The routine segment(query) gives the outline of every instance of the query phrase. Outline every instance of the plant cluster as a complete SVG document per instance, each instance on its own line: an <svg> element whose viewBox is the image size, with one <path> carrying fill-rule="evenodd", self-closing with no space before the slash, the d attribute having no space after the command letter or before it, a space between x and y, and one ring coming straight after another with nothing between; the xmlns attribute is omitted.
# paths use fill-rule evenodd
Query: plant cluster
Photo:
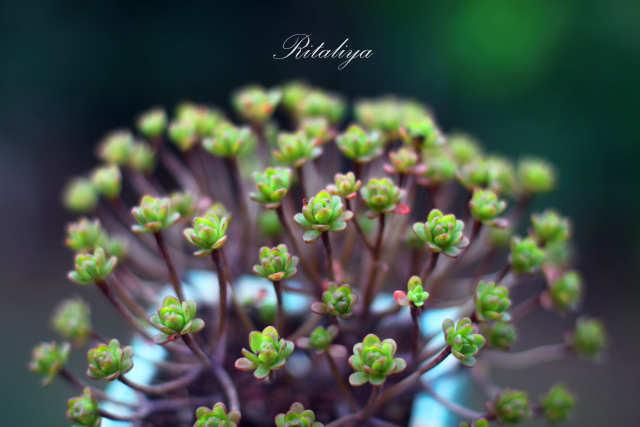
<svg viewBox="0 0 640 427"><path fill-rule="evenodd" d="M346 122L348 107L344 98L297 81L274 88L248 86L232 94L233 116L204 104L183 103L171 114L157 107L138 116L135 131L111 131L98 145L99 166L87 175L71 179L62 196L65 207L81 217L68 225L64 244L75 254L68 278L85 292L97 289L136 338L127 346L95 329L88 305L79 296L62 302L55 310L50 324L62 341L42 343L34 349L29 369L42 377L45 385L59 377L82 394L68 401L67 417L76 426L98 426L102 418L129 422L133 425L176 426L188 422L196 427L250 425L292 426L407 425L416 395L438 393L424 374L436 368L479 371L472 377L497 390L478 411L436 396L467 425L512 424L541 416L554 423L568 418L576 400L563 385L555 385L535 403L525 391L500 387L482 373L501 366L532 367L540 362L577 356L598 360L608 341L601 321L581 316L572 332L551 331L566 338L555 344L513 353L520 325L534 308L565 315L578 309L584 288L584 278L570 266L571 229L569 220L552 209L531 215L531 226L524 224L532 200L555 187L555 170L545 161L529 158L517 162L485 153L478 142L466 134L446 134L424 104L391 97L356 101L352 122ZM123 401L119 395L86 382L66 366L70 355L86 346L86 375L93 380L121 383L135 391L135 399ZM442 306L457 308L436 333L424 331L423 316ZM163 347L162 361L135 357L141 345ZM541 286L525 300L513 291L525 277ZM195 273L211 281L204 297L192 281ZM150 380L138 381L136 366L142 364L154 373Z"/></svg>

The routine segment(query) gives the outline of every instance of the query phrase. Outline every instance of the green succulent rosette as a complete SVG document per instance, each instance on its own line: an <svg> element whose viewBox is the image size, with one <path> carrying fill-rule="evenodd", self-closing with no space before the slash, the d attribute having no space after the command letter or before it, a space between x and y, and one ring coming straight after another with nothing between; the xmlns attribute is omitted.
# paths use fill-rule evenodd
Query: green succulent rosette
<svg viewBox="0 0 640 427"><path fill-rule="evenodd" d="M286 244L280 244L275 247L261 247L259 253L259 264L253 266L253 270L256 274L269 280L278 282L292 277L297 271L297 265L299 261L298 257L290 255Z"/></svg>
<svg viewBox="0 0 640 427"><path fill-rule="evenodd" d="M581 301L583 290L582 279L579 273L575 271L570 271L565 273L549 284L549 295L554 306L561 311L575 310Z"/></svg>
<svg viewBox="0 0 640 427"><path fill-rule="evenodd" d="M71 341L77 345L82 345L91 334L92 328L90 313L90 309L87 303L83 300L79 298L73 298L62 301L55 309L50 321L52 329L65 339Z"/></svg>
<svg viewBox="0 0 640 427"><path fill-rule="evenodd" d="M569 337L569 343L572 349L579 355L585 358L591 359L595 359L599 358L607 343L607 338L605 329L603 323L598 320L586 317L577 318L575 329Z"/></svg>
<svg viewBox="0 0 640 427"><path fill-rule="evenodd" d="M455 322L450 319L446 319L443 323L443 331L445 336L446 342L451 348L451 352L464 366L473 366L476 361L475 356L485 344L486 340L481 334L477 333L472 321L466 317Z"/></svg>
<svg viewBox="0 0 640 427"><path fill-rule="evenodd" d="M289 112L295 114L300 108L302 101L312 89L307 83L300 81L290 81L281 86L282 99L281 102L284 108Z"/></svg>
<svg viewBox="0 0 640 427"><path fill-rule="evenodd" d="M563 384L556 384L545 394L540 399L540 405L545 418L549 423L559 423L567 420L575 405L575 398L567 389Z"/></svg>
<svg viewBox="0 0 640 427"><path fill-rule="evenodd" d="M145 175L151 174L156 166L156 152L148 144L140 142L135 142L132 148L128 164L130 168Z"/></svg>
<svg viewBox="0 0 640 427"><path fill-rule="evenodd" d="M505 424L516 424L525 421L531 417L532 413L529 398L526 392L518 390L513 390L507 389L498 394L493 403L495 414L499 422Z"/></svg>
<svg viewBox="0 0 640 427"><path fill-rule="evenodd" d="M407 121L403 128L405 132L407 142L410 142L414 145L424 148L430 149L444 144L444 140L434 120L429 115L423 115L420 117Z"/></svg>
<svg viewBox="0 0 640 427"><path fill-rule="evenodd" d="M539 247L534 239L530 237L522 238L514 237L511 242L509 260L513 271L518 274L533 273L539 269L545 257L545 252Z"/></svg>
<svg viewBox="0 0 640 427"><path fill-rule="evenodd" d="M518 163L517 172L519 184L519 189L525 194L547 193L553 190L556 182L555 172L552 166L543 160L530 158L522 160Z"/></svg>
<svg viewBox="0 0 640 427"><path fill-rule="evenodd" d="M100 143L98 147L98 157L105 162L109 164L115 164L120 166L124 166L128 163L134 143L134 139L132 133L127 130L115 130L106 135Z"/></svg>
<svg viewBox="0 0 640 427"><path fill-rule="evenodd" d="M292 133L282 132L277 136L277 149L272 151L273 157L279 162L285 165L299 168L307 162L316 158L322 153L322 149L314 143L314 140L306 136L306 134L299 132Z"/></svg>
<svg viewBox="0 0 640 427"><path fill-rule="evenodd" d="M254 179L256 183L257 192L252 192L250 195L251 199L263 205L269 209L274 209L280 206L283 199L287 194L291 186L292 176L291 169L282 167L270 167L261 172L254 173Z"/></svg>
<svg viewBox="0 0 640 427"><path fill-rule="evenodd" d="M203 139L202 144L206 151L215 156L226 158L231 158L240 156L252 150L256 143L255 137L250 128L246 127L236 127L229 123L222 123L215 128L211 137Z"/></svg>
<svg viewBox="0 0 640 427"><path fill-rule="evenodd" d="M146 233L157 233L170 227L180 220L180 215L173 207L171 199L167 197L158 198L148 195L146 195L141 198L139 205L132 208L131 212L137 223L131 227L134 232L139 234Z"/></svg>
<svg viewBox="0 0 640 427"><path fill-rule="evenodd" d="M469 245L469 240L464 234L464 222L458 219L452 214L444 215L439 209L433 209L429 214L425 223L418 222L413 224L412 228L414 232L423 243L426 244L431 252L439 253L441 252L450 257L455 257L459 255L463 249Z"/></svg>
<svg viewBox="0 0 640 427"><path fill-rule="evenodd" d="M553 210L545 210L544 212L537 214L533 214L531 217L534 235L539 242L544 245L551 243L567 241L570 235L570 223L568 219L562 216L557 212Z"/></svg>
<svg viewBox="0 0 640 427"><path fill-rule="evenodd" d="M301 119L308 118L324 118L332 124L338 123L344 115L346 108L344 101L338 96L316 89L312 89L306 93L306 95L300 99L296 106L295 111L296 116Z"/></svg>
<svg viewBox="0 0 640 427"><path fill-rule="evenodd" d="M389 152L389 165L385 165L385 171L400 174L409 174L413 173L418 163L418 156L414 150L408 147L402 147L397 150Z"/></svg>
<svg viewBox="0 0 640 427"><path fill-rule="evenodd" d="M448 145L453 161L458 165L464 165L478 158L482 155L482 151L480 145L475 138L463 133L455 133L448 136Z"/></svg>
<svg viewBox="0 0 640 427"><path fill-rule="evenodd" d="M249 122L254 123L263 123L271 117L279 103L281 99L281 92L278 90L268 90L259 86L255 85L242 88L232 95L232 103L233 107L240 117Z"/></svg>
<svg viewBox="0 0 640 427"><path fill-rule="evenodd" d="M181 219L184 218L189 218L193 215L196 210L196 203L193 195L187 192L174 192L169 196L171 209L179 214Z"/></svg>
<svg viewBox="0 0 640 427"><path fill-rule="evenodd" d="M457 177L460 183L469 190L473 190L477 188L486 188L489 184L489 168L487 162L482 158L477 158L463 165L459 166Z"/></svg>
<svg viewBox="0 0 640 427"><path fill-rule="evenodd" d="M177 298L172 296L166 296L163 300L161 305L156 312L150 318L151 324L163 334L155 338L157 342L164 342L172 340L179 336L190 334L194 334L204 329L205 323L202 319L195 317L197 313L197 306L195 301L181 301Z"/></svg>
<svg viewBox="0 0 640 427"><path fill-rule="evenodd" d="M286 413L281 413L276 416L274 421L276 427L322 427L325 425L315 420L317 419L314 411L306 409L304 407L300 402L294 402Z"/></svg>
<svg viewBox="0 0 640 427"><path fill-rule="evenodd" d="M322 301L313 303L311 306L312 311L318 314L325 314L342 318L347 318L352 315L354 306L357 301L357 296L353 291L350 285L346 284L342 284L340 285L333 283L322 293Z"/></svg>
<svg viewBox="0 0 640 427"><path fill-rule="evenodd" d="M486 338L488 346L500 350L509 350L517 339L517 331L514 325L505 321L498 321L496 322L486 322L482 324L481 329L483 336Z"/></svg>
<svg viewBox="0 0 640 427"><path fill-rule="evenodd" d="M176 110L176 116L178 120L183 120L194 124L197 136L203 137L208 137L212 136L216 128L221 124L226 122L224 114L217 110L204 105L201 105L190 102L184 102L179 105Z"/></svg>
<svg viewBox="0 0 640 427"><path fill-rule="evenodd" d="M312 141L314 145L319 146L323 145L332 139L333 133L327 119L322 117L316 118L307 118L302 121L299 127L299 131L307 138Z"/></svg>
<svg viewBox="0 0 640 427"><path fill-rule="evenodd" d="M377 215L394 211L402 198L402 192L389 178L373 178L368 181L366 185L361 188L360 192L365 204L372 213Z"/></svg>
<svg viewBox="0 0 640 427"><path fill-rule="evenodd" d="M199 249L193 253L197 256L205 256L209 255L214 251L223 247L227 240L227 230L229 225L230 217L226 216L221 217L213 213L207 213L206 215L194 218L192 222L193 227L185 229L183 233L187 241Z"/></svg>
<svg viewBox="0 0 640 427"><path fill-rule="evenodd" d="M396 342L392 339L386 339L382 340L374 334L369 334L364 337L363 341L354 345L353 349L353 353L349 358L349 363L355 372L349 376L349 383L353 386L359 386L369 383L376 386L384 384L388 376L401 372L406 368L406 362L401 357L395 357L397 346Z"/></svg>
<svg viewBox="0 0 640 427"><path fill-rule="evenodd" d="M98 203L99 195L97 190L89 178L75 178L66 185L63 194L63 203L66 209L74 213L87 213L93 211L97 204Z"/></svg>
<svg viewBox="0 0 640 427"><path fill-rule="evenodd" d="M40 344L33 349L31 360L28 366L30 371L42 376L42 386L49 385L66 364L68 360L71 348L69 343L46 342Z"/></svg>
<svg viewBox="0 0 640 427"><path fill-rule="evenodd" d="M184 152L191 150L194 146L198 139L198 135L195 121L187 118L177 118L171 122L168 128L168 133L170 141L181 151Z"/></svg>
<svg viewBox="0 0 640 427"><path fill-rule="evenodd" d="M308 338L303 341L304 345L303 346L314 350L320 352L328 350L338 333L338 329L334 324L326 328L322 326L316 327L311 333Z"/></svg>
<svg viewBox="0 0 640 427"><path fill-rule="evenodd" d="M73 423L72 427L99 427L101 424L101 417L99 413L99 408L97 400L93 396L90 388L85 387L82 395L70 398L67 402L67 406L66 417Z"/></svg>
<svg viewBox="0 0 640 427"><path fill-rule="evenodd" d="M249 344L250 350L243 348L242 353L244 357L240 358L235 361L235 367L242 371L252 371L255 378L261 380L267 378L271 372L282 368L294 350L294 343L279 337L278 331L272 326L268 326L261 331L252 331L249 336Z"/></svg>
<svg viewBox="0 0 640 427"><path fill-rule="evenodd" d="M88 350L87 355L88 368L86 373L90 378L98 380L112 381L129 372L133 367L133 349L129 346L122 347L117 339L113 339L107 344L99 344Z"/></svg>
<svg viewBox="0 0 640 427"><path fill-rule="evenodd" d="M107 241L108 237L101 225L100 221L97 219L91 220L84 217L77 221L68 224L66 231L65 245L74 251L79 252L90 252L102 245Z"/></svg>
<svg viewBox="0 0 640 427"><path fill-rule="evenodd" d="M429 293L423 287L423 282L419 276L414 275L407 281L407 291L394 291L394 298L399 305L404 306L410 305L415 308L421 309L429 297Z"/></svg>
<svg viewBox="0 0 640 427"><path fill-rule="evenodd" d="M515 169L512 162L504 158L496 156L489 156L485 158L485 164L488 174L488 187L500 195L511 196L517 191L518 184Z"/></svg>
<svg viewBox="0 0 640 427"><path fill-rule="evenodd" d="M83 285L97 283L105 280L113 271L117 263L117 258L114 256L108 256L102 247L98 247L91 253L80 253L75 256L74 263L74 269L68 273L68 278L75 283Z"/></svg>
<svg viewBox="0 0 640 427"><path fill-rule="evenodd" d="M258 214L257 221L258 229L263 236L272 239L279 237L283 233L283 228L278 217L277 213L270 209L268 209L263 211Z"/></svg>
<svg viewBox="0 0 640 427"><path fill-rule="evenodd" d="M351 200L351 199L355 198L362 185L361 181L356 178L354 172L348 172L345 174L337 173L334 177L334 183L327 186L327 191L334 195L337 195L345 199Z"/></svg>
<svg viewBox="0 0 640 427"><path fill-rule="evenodd" d="M363 129L356 125L351 125L346 131L336 137L336 144L343 155L352 160L359 163L366 163L381 155L383 147L383 141L379 134L375 132L368 133Z"/></svg>
<svg viewBox="0 0 640 427"><path fill-rule="evenodd" d="M421 183L430 186L438 185L450 181L456 177L458 165L445 153L435 153L426 156L424 161L425 165L425 169L421 176Z"/></svg>
<svg viewBox="0 0 640 427"><path fill-rule="evenodd" d="M305 231L303 237L304 242L310 242L316 240L323 232L332 232L341 231L345 229L348 221L352 218L353 214L351 211L345 209L343 201L340 197L332 195L327 190L322 190L314 196L310 198L308 202L303 205L302 212L295 214L294 219Z"/></svg>
<svg viewBox="0 0 640 427"><path fill-rule="evenodd" d="M235 410L227 411L227 407L224 403L216 402L211 409L203 406L197 408L195 413L196 417L196 420L192 427L236 427L240 421L241 415L239 411Z"/></svg>
<svg viewBox="0 0 640 427"><path fill-rule="evenodd" d="M113 199L119 196L121 189L122 176L119 167L115 164L110 164L95 169L90 177L96 191L108 199Z"/></svg>
<svg viewBox="0 0 640 427"><path fill-rule="evenodd" d="M155 107L141 114L138 118L136 123L138 131L147 138L151 139L155 139L163 135L167 127L168 120L166 111L163 108Z"/></svg>
<svg viewBox="0 0 640 427"><path fill-rule="evenodd" d="M498 197L498 196L495 192L491 190L475 189L469 204L470 210L473 218L480 222L487 223L494 221L503 213L507 206L506 202Z"/></svg>
<svg viewBox="0 0 640 427"><path fill-rule="evenodd" d="M511 300L509 296L509 290L504 286L498 285L494 282L484 281L480 281L476 287L475 296L475 309L476 317L482 321L491 321L508 320L508 315L507 311L511 306Z"/></svg>

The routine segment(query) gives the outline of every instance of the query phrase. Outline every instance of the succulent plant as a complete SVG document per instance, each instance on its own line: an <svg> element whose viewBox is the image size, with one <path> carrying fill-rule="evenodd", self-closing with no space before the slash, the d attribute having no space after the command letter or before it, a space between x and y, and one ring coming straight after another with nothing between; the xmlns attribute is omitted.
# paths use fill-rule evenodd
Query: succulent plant
<svg viewBox="0 0 640 427"><path fill-rule="evenodd" d="M532 273L539 269L544 260L545 254L543 250L537 245L534 239L530 237L522 238L514 237L511 242L510 249L510 254L509 258L513 271L518 274Z"/></svg>
<svg viewBox="0 0 640 427"><path fill-rule="evenodd" d="M237 113L243 118L249 122L256 123L262 123L271 117L281 99L281 93L277 90L267 90L259 86L248 86L237 91L232 98L232 104Z"/></svg>
<svg viewBox="0 0 640 427"><path fill-rule="evenodd" d="M450 346L452 354L465 366L473 366L476 361L475 356L484 345L486 341L484 337L478 333L470 319L465 317L455 322L450 319L446 319L443 323L443 330L447 344Z"/></svg>
<svg viewBox="0 0 640 427"><path fill-rule="evenodd" d="M257 220L258 229L262 235L268 238L273 239L277 238L283 232L283 228L277 215L277 213L272 210L264 210L258 215Z"/></svg>
<svg viewBox="0 0 640 427"><path fill-rule="evenodd" d="M504 196L514 196L518 185L515 169L512 163L505 158L493 156L490 156L485 158L484 162L488 173L488 187L497 193Z"/></svg>
<svg viewBox="0 0 640 427"><path fill-rule="evenodd" d="M93 184L98 193L109 199L113 199L119 196L121 189L121 175L119 167L114 164L98 167L92 172L91 179Z"/></svg>
<svg viewBox="0 0 640 427"><path fill-rule="evenodd" d="M122 348L117 339L112 339L108 344L102 343L91 348L87 353L88 368L86 373L90 378L98 380L112 381L129 372L133 367L133 351L131 347L127 346Z"/></svg>
<svg viewBox="0 0 640 427"><path fill-rule="evenodd" d="M356 125L351 125L346 131L337 136L336 143L342 154L353 161L363 163L368 162L382 153L382 140L377 133L368 133L363 129Z"/></svg>
<svg viewBox="0 0 640 427"><path fill-rule="evenodd" d="M551 165L542 160L536 159L524 159L518 163L517 173L519 181L519 188L526 194L545 193L553 190L555 183L555 173Z"/></svg>
<svg viewBox="0 0 640 427"><path fill-rule="evenodd" d="M197 408L195 413L196 415L196 421L192 427L236 427L240 421L242 415L236 410L227 411L226 404L218 402L213 405L211 409L203 406Z"/></svg>
<svg viewBox="0 0 640 427"><path fill-rule="evenodd" d="M163 108L157 107L149 110L143 113L139 116L136 124L138 129L143 136L150 139L154 139L163 135L167 127L168 120L166 112Z"/></svg>
<svg viewBox="0 0 640 427"><path fill-rule="evenodd" d="M515 424L525 421L531 417L532 413L528 396L524 391L507 389L499 393L495 399L494 404L494 408L496 416L499 422L507 424Z"/></svg>
<svg viewBox="0 0 640 427"><path fill-rule="evenodd" d="M347 284L337 285L339 284L330 284L327 290L322 293L322 302L317 302L312 305L312 310L319 314L326 314L342 318L347 318L352 315L354 306L357 301L357 296L352 290L351 286Z"/></svg>
<svg viewBox="0 0 640 427"><path fill-rule="evenodd" d="M166 197L158 198L146 195L140 199L140 204L132 209L131 212L138 224L132 225L132 230L137 233L157 233L174 225L180 218L180 214L174 210L170 198Z"/></svg>
<svg viewBox="0 0 640 427"><path fill-rule="evenodd" d="M133 135L128 130L116 130L106 135L98 147L98 155L100 159L110 164L115 164L120 166L124 166L128 163L134 143Z"/></svg>
<svg viewBox="0 0 640 427"><path fill-rule="evenodd" d="M389 153L390 169L392 171L399 174L406 174L413 173L418 163L418 156L414 150L408 147L402 147L397 150Z"/></svg>
<svg viewBox="0 0 640 427"><path fill-rule="evenodd" d="M501 350L509 350L517 339L517 332L515 327L511 323L504 321L496 321L498 322L484 323L481 327L482 335L487 339L487 346Z"/></svg>
<svg viewBox="0 0 640 427"><path fill-rule="evenodd" d="M567 218L562 217L555 210L546 210L539 214L533 214L531 218L532 223L535 236L542 244L551 243L562 241L566 241L569 237L570 233L570 224Z"/></svg>
<svg viewBox="0 0 640 427"><path fill-rule="evenodd" d="M576 321L575 329L569 337L570 345L577 354L583 357L593 359L598 358L601 354L607 343L606 333L603 325L600 321L592 318L582 317Z"/></svg>
<svg viewBox="0 0 640 427"><path fill-rule="evenodd" d="M254 177L256 184L257 192L251 193L251 198L255 201L262 204L267 208L274 209L280 206L281 202L288 192L291 186L292 174L290 168L276 167L270 167L261 172L254 173Z"/></svg>
<svg viewBox="0 0 640 427"><path fill-rule="evenodd" d="M66 417L73 423L73 427L99 427L101 424L101 417L99 413L98 401L93 397L91 390L87 387L83 391L82 395L70 398L67 403Z"/></svg>
<svg viewBox="0 0 640 427"><path fill-rule="evenodd" d="M295 114L300 118L324 118L333 124L339 122L343 116L345 111L345 105L341 98L323 91L313 89L308 91L295 107Z"/></svg>
<svg viewBox="0 0 640 427"><path fill-rule="evenodd" d="M90 309L87 303L83 300L79 298L73 298L62 301L56 308L51 319L51 326L57 333L65 339L73 342L78 345L84 344L91 333L92 329L90 314Z"/></svg>
<svg viewBox="0 0 640 427"><path fill-rule="evenodd" d="M318 118L309 118L303 119L299 127L299 131L309 139L317 146L320 146L326 143L332 138L332 134L329 123L325 118L320 117Z"/></svg>
<svg viewBox="0 0 640 427"><path fill-rule="evenodd" d="M328 191L324 190L310 198L308 202L303 205L302 212L295 215L294 219L305 231L303 238L305 242L310 242L315 240L320 237L321 233L333 231L341 231L345 229L348 221L352 218L353 214L351 211L345 209L343 201L340 197L331 195Z"/></svg>
<svg viewBox="0 0 640 427"><path fill-rule="evenodd" d="M341 174L339 173L334 176L334 183L327 186L327 191L334 195L337 195L341 197L349 200L355 198L362 185L361 181L356 178L354 172L348 172L345 174Z"/></svg>
<svg viewBox="0 0 640 427"><path fill-rule="evenodd" d="M395 210L402 197L402 192L389 178L373 178L368 181L366 185L361 188L360 193L365 204L369 208L372 213L377 214L388 213Z"/></svg>
<svg viewBox="0 0 640 427"><path fill-rule="evenodd" d="M422 175L423 178L428 185L437 185L451 180L455 178L457 171L457 165L449 156L443 153L428 156L425 160L425 169Z"/></svg>
<svg viewBox="0 0 640 427"><path fill-rule="evenodd" d="M475 312L478 319L482 321L490 320L495 321L502 320L508 317L507 311L511 305L511 301L509 295L509 291L506 287L498 285L494 282L480 281L476 287L475 298Z"/></svg>
<svg viewBox="0 0 640 427"><path fill-rule="evenodd" d="M329 348L332 342L338 333L338 329L334 324L326 328L322 326L316 327L311 333L308 338L308 347L318 352L325 351Z"/></svg>
<svg viewBox="0 0 640 427"><path fill-rule="evenodd" d="M423 287L423 283L419 276L414 275L407 281L407 291L394 291L394 298L398 304L403 306L410 305L415 308L421 308L429 297L429 293Z"/></svg>
<svg viewBox="0 0 640 427"><path fill-rule="evenodd" d="M177 336L196 333L203 329L205 324L202 319L196 318L197 306L194 301L181 301L175 297L171 296L167 296L163 300L161 305L156 312L150 318L151 324L162 333L155 339L159 342L165 342L169 340L173 340Z"/></svg>
<svg viewBox="0 0 640 427"><path fill-rule="evenodd" d="M84 217L77 221L70 223L67 225L65 245L76 252L91 252L106 242L107 238L106 233L102 227L100 221L96 219L92 220Z"/></svg>
<svg viewBox="0 0 640 427"><path fill-rule="evenodd" d="M151 174L155 168L156 164L156 153L149 145L145 143L138 142L133 144L128 163L128 167L145 175Z"/></svg>
<svg viewBox="0 0 640 427"><path fill-rule="evenodd" d="M220 217L213 213L209 213L203 216L193 218L193 227L185 229L183 233L187 241L199 249L193 253L197 256L204 256L208 255L224 246L227 240L227 231L229 224L230 218L226 216Z"/></svg>
<svg viewBox="0 0 640 427"><path fill-rule="evenodd" d="M349 383L353 386L360 386L366 383L374 385L382 385L390 375L402 372L406 367L406 362L401 357L395 357L397 346L396 342L392 339L387 339L381 340L374 334L369 334L364 337L363 341L355 344L353 348L353 353L349 358L349 363L355 371L349 377Z"/></svg>
<svg viewBox="0 0 640 427"><path fill-rule="evenodd" d="M472 197L469 203L470 210L473 217L475 219L482 222L488 222L496 219L506 208L506 201L499 199L496 193L490 190L475 189L473 193Z"/></svg>
<svg viewBox="0 0 640 427"><path fill-rule="evenodd" d="M540 402L544 416L549 423L559 423L567 420L575 405L575 397L568 391L564 385L560 384L556 384L545 394L541 397Z"/></svg>
<svg viewBox="0 0 640 427"><path fill-rule="evenodd" d="M265 379L274 371L281 369L294 351L294 343L283 338L280 338L278 331L272 326L268 326L261 331L252 331L249 335L249 344L250 350L243 348L242 353L244 357L240 358L235 361L235 367L242 371L252 371L255 378L261 380Z"/></svg>
<svg viewBox="0 0 640 427"><path fill-rule="evenodd" d="M203 140L203 146L210 154L220 157L227 158L239 156L251 150L255 143L255 137L248 127L236 127L228 123L223 123L214 129L212 136Z"/></svg>
<svg viewBox="0 0 640 427"><path fill-rule="evenodd" d="M84 178L76 178L67 184L63 196L63 201L66 208L74 213L84 213L91 212L96 206L98 202L98 193L91 180Z"/></svg>
<svg viewBox="0 0 640 427"><path fill-rule="evenodd" d="M568 271L552 282L549 286L549 294L554 306L561 311L575 310L580 302L582 297L582 279L578 272L574 271Z"/></svg>
<svg viewBox="0 0 640 427"><path fill-rule="evenodd" d="M69 343L65 343L59 344L55 342L48 342L40 344L33 349L31 361L28 368L33 372L43 377L42 384L45 386L50 384L67 362L69 357L71 347Z"/></svg>
<svg viewBox="0 0 640 427"><path fill-rule="evenodd" d="M489 184L489 178L490 178L488 165L484 158L477 158L459 167L458 172L458 179L461 184L469 190L473 190L479 188L486 188Z"/></svg>
<svg viewBox="0 0 640 427"><path fill-rule="evenodd" d="M303 405L298 402L294 402L286 413L280 413L275 418L275 427L323 427L324 425L316 420L315 413L311 410L305 409Z"/></svg>
<svg viewBox="0 0 640 427"><path fill-rule="evenodd" d="M171 141L180 151L188 151L193 148L197 141L198 137L196 125L195 121L187 118L179 118L172 121L169 125L168 130L168 134Z"/></svg>
<svg viewBox="0 0 640 427"><path fill-rule="evenodd" d="M277 140L277 149L273 151L273 157L279 162L288 166L296 167L300 167L305 163L318 157L322 152L321 148L315 144L313 139L309 138L302 132L294 133L279 133Z"/></svg>
<svg viewBox="0 0 640 427"><path fill-rule="evenodd" d="M75 283L83 285L97 283L105 280L113 271L117 263L117 258L114 256L108 256L102 247L97 247L93 253L80 253L75 256L74 265L74 269L68 273L68 278Z"/></svg>
<svg viewBox="0 0 640 427"><path fill-rule="evenodd" d="M462 249L468 246L469 241L464 234L464 222L458 219L452 214L444 215L439 209L433 209L429 214L425 223L414 223L412 229L421 241L426 244L429 250L436 253L443 253L448 256L455 257L459 255Z"/></svg>
<svg viewBox="0 0 640 427"><path fill-rule="evenodd" d="M286 245L282 244L272 248L266 247L261 247L259 253L259 258L260 264L253 266L253 271L260 276L272 281L280 281L292 277L297 271L297 266L299 258L295 256L291 256Z"/></svg>
<svg viewBox="0 0 640 427"><path fill-rule="evenodd" d="M459 165L464 165L479 157L481 154L481 150L477 141L472 137L468 135L460 133L456 133L448 136L448 144L453 160Z"/></svg>
<svg viewBox="0 0 640 427"><path fill-rule="evenodd" d="M423 115L420 117L412 120L408 120L404 127L408 138L413 143L417 143L418 146L425 148L432 148L439 145L442 145L444 142L438 128L431 117Z"/></svg>

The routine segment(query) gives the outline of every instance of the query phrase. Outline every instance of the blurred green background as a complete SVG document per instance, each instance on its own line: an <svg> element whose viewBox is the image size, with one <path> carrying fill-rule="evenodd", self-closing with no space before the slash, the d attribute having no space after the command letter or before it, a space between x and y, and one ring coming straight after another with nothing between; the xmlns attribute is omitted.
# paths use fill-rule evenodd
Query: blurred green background
<svg viewBox="0 0 640 427"><path fill-rule="evenodd" d="M638 353L639 295L637 280L640 261L637 186L640 181L638 115L640 111L640 7L636 1L543 2L539 1L347 2L167 2L86 2L21 0L0 2L0 180L1 186L0 319L10 330L1 357L3 367L2 426L62 426L67 388L55 383L47 393L39 389L38 380L24 370L32 343L51 336L46 324L52 305L63 295L88 292L72 287L64 278L72 257L62 248L63 225L67 219L59 204L60 189L69 175L86 172L94 163L93 146L109 129L130 125L135 114L156 103L169 107L186 98L226 106L231 89L251 81L271 85L296 76L353 97L393 93L414 97L431 105L445 130L463 129L477 136L490 151L498 151L514 157L526 153L547 157L558 167L559 191L539 201L573 216L579 252L578 263L589 285L585 310L605 319L613 333L610 353L602 365L594 367L585 363L553 363L525 373L505 373L500 383L529 386L537 394L558 378L571 385L580 397L580 407L570 426L640 425L637 397L640 390ZM356 61L341 72L331 61L272 61L284 37L297 32L312 33L313 41L335 46L348 36L353 46L376 51L370 60ZM525 332L532 337L562 335L556 323L543 316ZM119 331L103 304L96 309L101 329Z"/></svg>

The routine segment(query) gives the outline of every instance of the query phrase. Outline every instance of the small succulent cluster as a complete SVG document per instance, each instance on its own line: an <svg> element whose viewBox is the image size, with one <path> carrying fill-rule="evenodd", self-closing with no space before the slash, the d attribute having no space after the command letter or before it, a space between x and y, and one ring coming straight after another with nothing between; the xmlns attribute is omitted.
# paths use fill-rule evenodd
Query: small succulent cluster
<svg viewBox="0 0 640 427"><path fill-rule="evenodd" d="M103 335L86 302L76 296L55 307L50 325L61 341L45 342L35 347L29 368L48 384L57 378L79 389L84 383L67 364L73 351L86 351L86 376L133 389L135 397L127 401L112 388L89 387L68 402L67 418L76 426L98 426L103 418L164 427L193 423L194 427L233 427L239 425L290 427L332 425L407 424L416 417L428 423L432 414L411 414L417 394L436 389L435 368L472 367L486 373L489 362L531 366L542 360L579 356L599 360L608 340L601 321L581 316L561 343L512 353L520 327L531 310L542 309L568 317L579 309L587 278L572 268L571 221L552 208L527 216L531 203L556 185L555 169L543 160L528 157L516 162L484 151L480 143L468 134L444 132L432 112L419 102L391 97L358 100L351 115L343 97L297 81L276 87L247 86L232 94L233 115L208 105L184 102L170 113L157 106L137 116L134 132L123 128L106 134L96 150L100 163L85 176L71 179L63 194L64 207L80 217L68 224L64 243L75 255L69 281L88 286L75 288L79 293L97 289L133 333L130 347ZM460 425L486 427L491 423L514 424L539 416L554 424L568 419L576 401L563 385L555 385L534 404L525 391L503 388L484 378L498 393L478 411L445 401L445 406L467 420ZM432 310L442 307L452 310L440 333L430 335L423 329ZM163 361L152 361L137 352L147 346L162 346ZM518 288L525 275L529 282L545 282L524 299ZM151 379L136 383L138 370L152 373Z"/></svg>

